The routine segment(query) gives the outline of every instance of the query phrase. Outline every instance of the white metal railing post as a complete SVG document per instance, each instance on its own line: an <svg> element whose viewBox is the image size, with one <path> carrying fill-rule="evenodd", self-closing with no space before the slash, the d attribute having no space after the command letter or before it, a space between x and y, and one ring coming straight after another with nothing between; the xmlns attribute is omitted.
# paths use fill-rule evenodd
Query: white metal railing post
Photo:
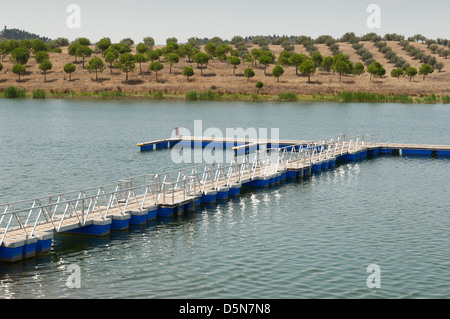
<svg viewBox="0 0 450 319"><path fill-rule="evenodd" d="M14 215L10 214L10 218L7 224L2 237L0 240L0 246L1 246L8 231L12 220L13 216Z"/></svg>
<svg viewBox="0 0 450 319"><path fill-rule="evenodd" d="M172 204L176 203L175 202L175 191L174 184L172 184Z"/></svg>

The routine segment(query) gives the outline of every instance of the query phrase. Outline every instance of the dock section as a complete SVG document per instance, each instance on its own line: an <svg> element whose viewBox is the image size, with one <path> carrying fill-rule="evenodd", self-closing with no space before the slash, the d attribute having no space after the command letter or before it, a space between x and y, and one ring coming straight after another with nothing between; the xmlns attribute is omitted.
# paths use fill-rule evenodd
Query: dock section
<svg viewBox="0 0 450 319"><path fill-rule="evenodd" d="M175 137L139 143L137 145L142 152L171 148L176 145L195 148L196 147L201 147L203 148L207 146L214 147L222 147L223 149L234 150L236 154L249 153L250 149L258 150L262 147L267 148L281 148L291 146L289 145L306 144L311 143L311 141L303 140L275 140L269 139L263 140L259 139L237 138L224 138L206 137L184 136Z"/></svg>
<svg viewBox="0 0 450 319"><path fill-rule="evenodd" d="M364 135L348 139L344 134L318 141L287 140L277 141L251 140L204 139L200 137L180 137L137 144L142 151L173 147L178 143L184 143L188 147L213 145L230 147L238 153L244 150L244 155L235 156L230 162L208 163L156 174L146 174L122 180L111 184L78 191L50 195L46 197L27 200L0 205L0 262L14 262L48 252L51 248L54 236L63 233L92 236L108 236L111 231L123 231L128 229L130 225L143 225L153 218L162 218L186 212L193 212L198 205L209 205L240 194L242 188L264 188L276 185L288 179L306 179L313 174L333 168L339 163L363 160L369 157L381 155L403 155L450 156L450 146L417 145L407 144L384 144L379 142L377 137Z"/></svg>
<svg viewBox="0 0 450 319"><path fill-rule="evenodd" d="M442 156L450 156L450 146L444 145L435 145L413 144L400 144L388 143L386 144L380 144L379 146L381 153L385 154L389 154L401 156L410 155L422 155L435 157Z"/></svg>

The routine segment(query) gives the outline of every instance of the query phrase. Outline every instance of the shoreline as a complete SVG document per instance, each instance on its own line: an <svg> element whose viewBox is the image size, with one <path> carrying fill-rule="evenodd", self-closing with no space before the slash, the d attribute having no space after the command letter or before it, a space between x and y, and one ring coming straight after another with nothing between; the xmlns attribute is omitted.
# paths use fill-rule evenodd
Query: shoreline
<svg viewBox="0 0 450 319"><path fill-rule="evenodd" d="M450 103L450 59L441 59L446 66L443 71L435 72L426 79L418 78L394 78L388 75L395 65L389 62L372 42L362 41L361 45L386 67L386 76L372 78L368 72L361 75L351 74L342 74L342 80L340 75L334 71L318 68L310 80L305 74L298 72L298 68L289 64L284 66L285 71L281 78L275 78L271 71L275 64L267 66L255 62L244 61L235 69L231 64L216 58L211 58L207 66L201 67L189 59L181 57L179 62L169 67L167 61L160 59L165 68L156 77L155 72L149 70L150 61L138 65L138 69L129 73L130 78L126 80L124 71L114 68L100 73L98 78L92 74L69 54L68 47L62 47L61 53L48 53L54 68L44 75L32 55L22 80L17 81L17 75L12 72L12 62L5 59L3 70L0 74L0 93L13 85L19 90L26 90L25 97L35 97L35 91L40 91L37 97L84 99L108 99L112 98L129 99L200 100L235 101L294 101L313 102L317 101L346 102L392 102L415 103ZM354 63L361 62L361 57L351 43L339 42L340 48ZM399 56L408 57L407 53L394 41L387 42ZM279 59L284 49L279 45L269 45L269 50ZM76 65L76 70L69 79L62 68L69 63ZM294 45L294 53L310 56L304 45ZM324 57L331 57L330 53L326 45L318 45L319 53ZM195 74L188 79L183 74L184 67L192 67ZM246 68L251 68L255 74L252 78L245 78L244 72ZM420 60L411 60L411 66L420 67ZM249 44L247 50L259 49L259 45ZM425 44L418 44L424 52L430 51ZM92 58L104 59L100 53L93 53ZM130 48L133 55L137 52L137 46L133 45ZM262 82L262 87L256 88L257 82ZM156 48L163 50L164 46ZM204 46L199 51L204 52Z"/></svg>
<svg viewBox="0 0 450 319"><path fill-rule="evenodd" d="M184 101L220 101L285 102L320 102L387 103L420 104L446 104L450 103L450 95L424 94L417 95L397 94L387 94L371 92L351 91L344 91L334 94L297 94L290 92L286 92L278 94L253 93L249 94L243 93L217 93L212 90L204 91L191 90L186 93L163 93L159 91L152 93L142 93L106 90L104 91L86 91L82 92L70 91L58 91L38 89L31 92L15 87L18 92L17 96L7 96L6 90L0 93L0 98L10 99L20 98L31 99L65 99L94 100L106 100L110 99L123 100L161 100Z"/></svg>

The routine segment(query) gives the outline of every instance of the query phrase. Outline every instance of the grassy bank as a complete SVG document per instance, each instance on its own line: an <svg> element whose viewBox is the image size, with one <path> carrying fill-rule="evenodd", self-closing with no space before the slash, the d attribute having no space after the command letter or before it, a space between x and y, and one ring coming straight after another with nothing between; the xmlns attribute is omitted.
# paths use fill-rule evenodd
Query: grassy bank
<svg viewBox="0 0 450 319"><path fill-rule="evenodd" d="M31 92L11 86L0 93L0 98L30 98L43 99L47 98L80 99L138 99L161 100L214 101L273 101L296 102L354 102L387 103L423 103L427 104L438 103L450 103L450 95L435 95L411 96L403 94L399 95L394 95L366 92L354 92L346 91L333 95L324 95L318 94L304 95L300 95L290 92L286 92L275 95L257 93L247 94L235 93L229 94L217 93L211 90L205 91L200 91L192 90L184 94L164 94L160 91L144 93L134 93L119 91L96 91L91 92L61 91L56 90L46 91L41 89L37 89Z"/></svg>

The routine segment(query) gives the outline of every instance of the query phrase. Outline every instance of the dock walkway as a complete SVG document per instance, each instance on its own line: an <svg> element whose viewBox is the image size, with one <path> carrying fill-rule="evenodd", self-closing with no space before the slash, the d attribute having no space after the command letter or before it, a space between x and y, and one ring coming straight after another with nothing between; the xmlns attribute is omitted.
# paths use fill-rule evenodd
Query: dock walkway
<svg viewBox="0 0 450 319"><path fill-rule="evenodd" d="M337 161L354 161L381 154L446 156L450 155L450 146L394 144L381 144L376 136L366 134L348 139L344 134L318 141L288 140L273 141L269 140L234 139L191 137L179 137L137 144L142 151L147 151L178 146L189 147L223 146L234 151L235 155L232 161L197 165L159 174L147 174L130 178L108 185L82 190L0 205L0 261L12 262L50 251L54 234L62 233L81 234L95 236L106 236L113 230L125 230L131 225L143 224L152 218L169 216L187 211L194 211L199 204L210 204L229 197L239 195L242 187L268 187L287 179L308 178L312 173L335 167Z"/></svg>

